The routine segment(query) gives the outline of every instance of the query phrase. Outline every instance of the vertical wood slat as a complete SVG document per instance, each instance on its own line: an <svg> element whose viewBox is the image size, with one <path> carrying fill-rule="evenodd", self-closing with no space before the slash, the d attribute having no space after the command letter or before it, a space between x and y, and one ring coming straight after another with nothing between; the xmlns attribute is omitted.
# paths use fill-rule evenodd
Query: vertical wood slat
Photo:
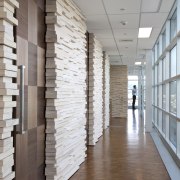
<svg viewBox="0 0 180 180"><path fill-rule="evenodd" d="M103 93L102 95L103 87L103 56L102 47L100 43L93 34L90 34L89 37L89 141L88 145L95 145L98 140L101 135L102 137L103 129Z"/></svg>
<svg viewBox="0 0 180 180"><path fill-rule="evenodd" d="M19 120L17 119L13 119L13 110L16 106L16 102L14 97L19 94L18 88L16 83L17 73L17 68L16 63L17 57L15 53L16 46L14 34L14 27L18 25L18 20L14 17L15 9L19 7L19 3L15 0L11 1L12 0L1 0L0 5L0 180L7 180L5 179L12 180L15 176L15 172L13 172L12 167L14 164L14 159L13 155L14 151L13 142L12 132L13 130L13 126L17 125Z"/></svg>
<svg viewBox="0 0 180 180"><path fill-rule="evenodd" d="M46 10L47 14L46 19L47 28L46 39L47 44L46 63L46 88L47 86L46 97L47 101L46 108L46 119L47 123L46 132L46 180L55 180L60 179L64 180L68 179L79 169L79 165L85 160L86 154L86 133L85 129L86 123L86 60L87 57L86 52L86 30L85 19L77 7L73 3L71 0L46 0Z"/></svg>

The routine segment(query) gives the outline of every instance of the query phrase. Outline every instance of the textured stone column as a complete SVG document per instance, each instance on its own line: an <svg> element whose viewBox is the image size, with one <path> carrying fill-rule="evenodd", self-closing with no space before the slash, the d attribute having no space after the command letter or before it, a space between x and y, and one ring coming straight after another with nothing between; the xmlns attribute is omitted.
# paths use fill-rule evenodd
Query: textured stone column
<svg viewBox="0 0 180 180"><path fill-rule="evenodd" d="M110 94L112 105L112 117L121 117L125 118L127 117L128 103L128 75L127 66L111 66L110 71Z"/></svg>
<svg viewBox="0 0 180 180"><path fill-rule="evenodd" d="M110 96L110 67L109 56L105 53L107 52L103 52L103 129L107 129L105 128L109 127L110 116L110 112L109 108L110 102L109 100Z"/></svg>
<svg viewBox="0 0 180 180"><path fill-rule="evenodd" d="M14 152L12 132L13 130L13 126L18 124L18 119L13 119L13 108L16 107L16 102L13 97L19 94L18 93L17 84L12 82L16 82L17 74L17 68L16 63L17 57L14 51L16 48L15 38L14 35L14 30L13 32L14 27L18 25L18 21L14 16L15 10L19 5L16 0L1 0L0 3L0 180L10 180L14 178L15 174L12 169L12 167L14 164L14 158L13 154Z"/></svg>
<svg viewBox="0 0 180 180"><path fill-rule="evenodd" d="M90 34L89 39L89 141L88 145L95 145L98 140L98 138L102 135L103 129L103 96L102 92L103 90L103 58L102 47L100 43L93 34Z"/></svg>
<svg viewBox="0 0 180 180"><path fill-rule="evenodd" d="M46 19L47 28L46 39L47 44L46 61L46 88L47 86L46 97L47 101L46 108L46 119L47 123L46 132L46 176L47 180L67 180L79 169L79 165L85 160L86 154L85 155L86 147L86 133L85 129L86 121L86 50L86 35L85 37L86 30L85 19L75 4L70 0L46 0L46 10L47 14Z"/></svg>

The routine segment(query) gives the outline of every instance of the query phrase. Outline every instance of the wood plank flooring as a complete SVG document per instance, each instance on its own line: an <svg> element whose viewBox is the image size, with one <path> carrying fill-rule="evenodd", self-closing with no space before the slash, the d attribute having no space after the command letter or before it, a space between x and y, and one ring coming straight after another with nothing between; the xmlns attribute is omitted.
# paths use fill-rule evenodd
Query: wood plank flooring
<svg viewBox="0 0 180 180"><path fill-rule="evenodd" d="M109 129L105 131L104 135L99 141L95 147L88 147L88 155L86 161L82 164L80 170L69 180L134 180L169 180L170 178L155 146L149 133L144 133L144 121L140 118L137 110L133 114L131 109L128 112L128 120L126 119L115 118L111 120L111 125Z"/></svg>

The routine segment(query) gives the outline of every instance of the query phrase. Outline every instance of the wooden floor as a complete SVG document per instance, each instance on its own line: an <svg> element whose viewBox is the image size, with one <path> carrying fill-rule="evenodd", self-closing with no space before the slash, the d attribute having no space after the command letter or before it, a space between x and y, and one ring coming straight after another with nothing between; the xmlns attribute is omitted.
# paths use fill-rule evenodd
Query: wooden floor
<svg viewBox="0 0 180 180"><path fill-rule="evenodd" d="M116 118L112 119L110 129L106 130L104 135L99 141L95 147L88 147L88 153L87 160L81 165L80 170L69 180L134 180L169 180L170 178L154 144L149 133L144 133L144 125L142 118L139 118L138 112L136 109L134 114L131 109L128 113L128 120L124 119Z"/></svg>

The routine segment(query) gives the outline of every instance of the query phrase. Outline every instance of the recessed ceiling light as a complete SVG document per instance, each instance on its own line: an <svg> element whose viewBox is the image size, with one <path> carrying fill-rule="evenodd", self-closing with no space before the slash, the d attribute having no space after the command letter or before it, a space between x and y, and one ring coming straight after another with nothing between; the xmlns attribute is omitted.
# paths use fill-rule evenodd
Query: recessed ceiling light
<svg viewBox="0 0 180 180"><path fill-rule="evenodd" d="M135 62L135 65L141 65L141 62Z"/></svg>
<svg viewBox="0 0 180 180"><path fill-rule="evenodd" d="M125 8L121 8L120 11L125 11Z"/></svg>
<svg viewBox="0 0 180 180"><path fill-rule="evenodd" d="M149 38L150 36L152 31L152 27L149 27L145 28L139 28L139 31L138 38Z"/></svg>
<svg viewBox="0 0 180 180"><path fill-rule="evenodd" d="M124 26L127 25L128 22L123 20L124 21L119 22L122 23L120 24Z"/></svg>

